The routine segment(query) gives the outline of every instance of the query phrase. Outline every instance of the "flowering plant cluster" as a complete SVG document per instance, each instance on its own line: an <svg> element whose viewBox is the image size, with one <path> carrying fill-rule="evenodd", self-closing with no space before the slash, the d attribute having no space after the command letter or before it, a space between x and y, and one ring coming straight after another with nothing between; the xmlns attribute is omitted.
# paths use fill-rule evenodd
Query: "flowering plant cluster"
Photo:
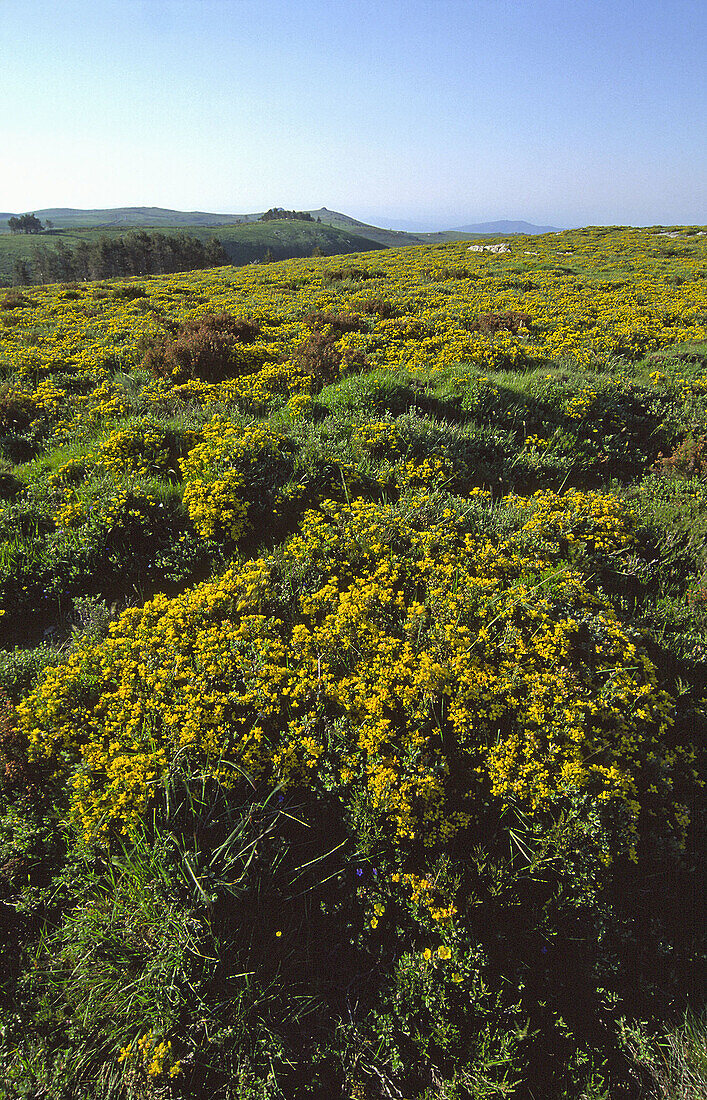
<svg viewBox="0 0 707 1100"><path fill-rule="evenodd" d="M474 537L451 508L434 524L423 522L426 493L397 506L326 504L308 516L277 559L260 557L172 601L162 597L122 615L101 645L82 648L48 674L17 710L34 759L51 758L66 776L74 815L90 841L134 829L177 755L186 752L224 779L234 766L252 780L289 786L333 784L343 792L366 787L373 810L385 820L403 851L414 841L434 851L472 823L484 798L551 815L585 792L606 808L617 828L606 861L623 850L635 854L638 821L647 789L659 773L666 827L684 844L684 806L671 802L673 768L683 752L664 748L673 702L660 686L654 665L605 600L591 590L581 569L567 564L561 548L580 539L594 551L622 552L631 545L631 519L617 498L599 494L538 494L530 500L509 499L520 520L517 530L502 540ZM308 578L294 588L287 608L278 607L271 594L282 574ZM540 528L543 540L528 540Z"/></svg>
<svg viewBox="0 0 707 1100"><path fill-rule="evenodd" d="M137 282L33 288L0 304L0 678L0 885L10 990L0 1007L0 1078L22 1095L148 1098L212 1095L235 1099L523 1096L632 1098L629 1032L682 1006L699 939L688 906L699 860L707 567L707 298L703 234L686 230L667 244L658 230L590 229L514 241L506 253L471 252L465 242L157 277Z"/></svg>
<svg viewBox="0 0 707 1100"><path fill-rule="evenodd" d="M287 451L287 439L258 424L239 425L217 416L203 427L200 441L180 463L184 481L184 502L195 527L204 538L221 537L236 543L258 513L272 512L272 506L278 499L277 489L285 479L283 475L291 463Z"/></svg>

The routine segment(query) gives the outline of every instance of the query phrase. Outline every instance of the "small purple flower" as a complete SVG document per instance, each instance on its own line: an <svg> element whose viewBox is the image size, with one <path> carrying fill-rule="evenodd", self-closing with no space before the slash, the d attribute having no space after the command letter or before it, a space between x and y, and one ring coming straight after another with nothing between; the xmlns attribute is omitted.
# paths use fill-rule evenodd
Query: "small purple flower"
<svg viewBox="0 0 707 1100"><path fill-rule="evenodd" d="M361 868L357 868L356 870L356 874L359 878L360 877L363 875L363 871Z"/></svg>

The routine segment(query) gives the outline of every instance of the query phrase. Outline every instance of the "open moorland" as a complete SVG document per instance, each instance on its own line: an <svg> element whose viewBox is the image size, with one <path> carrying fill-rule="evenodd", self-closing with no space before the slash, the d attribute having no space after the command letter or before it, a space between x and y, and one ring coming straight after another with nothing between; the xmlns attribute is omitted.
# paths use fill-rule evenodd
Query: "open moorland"
<svg viewBox="0 0 707 1100"><path fill-rule="evenodd" d="M144 226L140 223L117 228L95 227L66 227L35 235L0 233L0 287L21 284L106 278L117 275L164 273L220 264L240 265L286 258L370 251L384 246L351 230L323 223L295 220L251 221L245 224L206 226L199 224Z"/></svg>
<svg viewBox="0 0 707 1100"><path fill-rule="evenodd" d="M167 273L223 264L239 265L296 257L344 254L384 247L395 248L508 234L540 232L543 228L520 222L499 222L435 232L414 233L376 227L325 207L310 211L288 212L276 207L265 213L223 215L144 207L96 210L46 209L32 215L43 228L39 233L12 232L10 226L18 217L0 212L0 287L66 281ZM272 217L279 211L288 218Z"/></svg>
<svg viewBox="0 0 707 1100"><path fill-rule="evenodd" d="M488 1100L704 1099L707 1059L703 1011L704 765L707 629L707 238L696 231L611 228L514 238L507 253L474 252L459 242L130 279L9 288L0 293L0 952L0 1096L81 1100L211 1097L227 1100Z"/></svg>
<svg viewBox="0 0 707 1100"><path fill-rule="evenodd" d="M143 229L181 230L189 232L196 228L237 228L259 222L265 211L242 214L219 214L197 211L182 211L156 207L126 207L101 209L47 208L36 212L39 221L53 234L59 231L90 229L116 230ZM363 237L375 243L401 247L414 244L437 243L445 240L490 233L523 231L524 226L528 232L537 232L543 227L532 227L523 223L500 223L496 225L471 226L439 232L408 232L383 228L366 223L340 212L322 207L298 213L309 214L314 222ZM0 211L0 239L10 233L9 219L16 215Z"/></svg>
<svg viewBox="0 0 707 1100"><path fill-rule="evenodd" d="M0 287L167 273L228 264L239 265L297 257L332 255L472 239L508 233L538 233L542 227L516 222L501 222L436 232L416 233L379 228L325 207L309 211L286 211L278 207L264 213L222 215L144 207L96 210L50 209L22 217L35 219L36 232L10 231L18 217L0 212Z"/></svg>

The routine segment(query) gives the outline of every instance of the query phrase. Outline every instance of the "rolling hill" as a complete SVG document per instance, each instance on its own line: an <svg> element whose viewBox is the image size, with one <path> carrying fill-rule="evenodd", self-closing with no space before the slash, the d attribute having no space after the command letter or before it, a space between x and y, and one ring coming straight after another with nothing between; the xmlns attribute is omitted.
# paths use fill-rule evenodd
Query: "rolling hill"
<svg viewBox="0 0 707 1100"><path fill-rule="evenodd" d="M263 212L228 214L197 211L181 211L158 207L124 207L107 209L49 208L33 211L42 222L51 221L54 231L85 228L102 229L158 228L236 227L258 222ZM468 225L436 232L412 232L388 229L372 225L324 207L307 211L316 221L390 247L432 243L461 239L468 236L506 234L535 234L560 231L555 227L543 227L520 221L500 221ZM0 233L9 232L6 222L13 214L0 212Z"/></svg>
<svg viewBox="0 0 707 1100"><path fill-rule="evenodd" d="M387 247L383 244L336 226L307 221L273 220L274 221L215 226L189 225L112 225L92 228L79 226L53 230L37 235L3 233L0 237L0 286L23 281L17 274L17 263L28 264L31 281L39 281L34 269L37 250L53 252L59 247L73 252L84 242L91 246L104 237L113 240L138 230L167 235L187 234L207 243L215 237L220 240L229 262L236 266L270 259L275 260L298 257L366 252Z"/></svg>
<svg viewBox="0 0 707 1100"><path fill-rule="evenodd" d="M157 207L125 207L110 209L47 208L33 211L43 223L52 222L50 232L95 229L107 230L154 229L191 231L216 227L240 228L259 222L263 212L236 214L221 214L198 211L186 212ZM392 230L370 225L344 214L322 207L307 211L319 223L386 247L399 247L461 239L470 234L463 231L452 230L432 233L417 233ZM9 235L7 221L13 214L4 212L0 217L0 236Z"/></svg>
<svg viewBox="0 0 707 1100"><path fill-rule="evenodd" d="M157 207L124 207L108 209L48 208L33 211L42 222L51 221L56 229L97 228L165 228L225 225L235 225L259 220L260 213L248 214L220 214L196 211L187 212ZM2 225L12 214L0 214L0 229L7 229Z"/></svg>
<svg viewBox="0 0 707 1100"><path fill-rule="evenodd" d="M158 207L126 207L107 209L48 208L33 211L42 222L51 226L41 235L12 234L7 223L12 214L0 213L0 284L8 286L12 281L25 282L27 277L21 273L21 265L27 265L30 281L38 281L36 249L75 249L83 242L93 245L102 234L112 238L137 230L169 234L186 233L206 243L218 236L230 263L237 265L269 259L364 252L376 249L435 244L492 235L537 234L559 230L516 221L489 222L438 232L406 232L374 226L324 206L308 211L312 220L289 219L261 221L262 213L222 214L199 211L181 211Z"/></svg>

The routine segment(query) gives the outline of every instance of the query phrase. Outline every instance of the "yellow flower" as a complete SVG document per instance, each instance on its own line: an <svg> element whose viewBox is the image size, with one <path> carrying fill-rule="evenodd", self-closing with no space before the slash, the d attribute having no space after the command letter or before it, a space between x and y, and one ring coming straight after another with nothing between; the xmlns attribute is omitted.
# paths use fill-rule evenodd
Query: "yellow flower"
<svg viewBox="0 0 707 1100"><path fill-rule="evenodd" d="M442 945L437 949L437 954L440 959L447 960L451 958L452 953L450 948L446 945Z"/></svg>

